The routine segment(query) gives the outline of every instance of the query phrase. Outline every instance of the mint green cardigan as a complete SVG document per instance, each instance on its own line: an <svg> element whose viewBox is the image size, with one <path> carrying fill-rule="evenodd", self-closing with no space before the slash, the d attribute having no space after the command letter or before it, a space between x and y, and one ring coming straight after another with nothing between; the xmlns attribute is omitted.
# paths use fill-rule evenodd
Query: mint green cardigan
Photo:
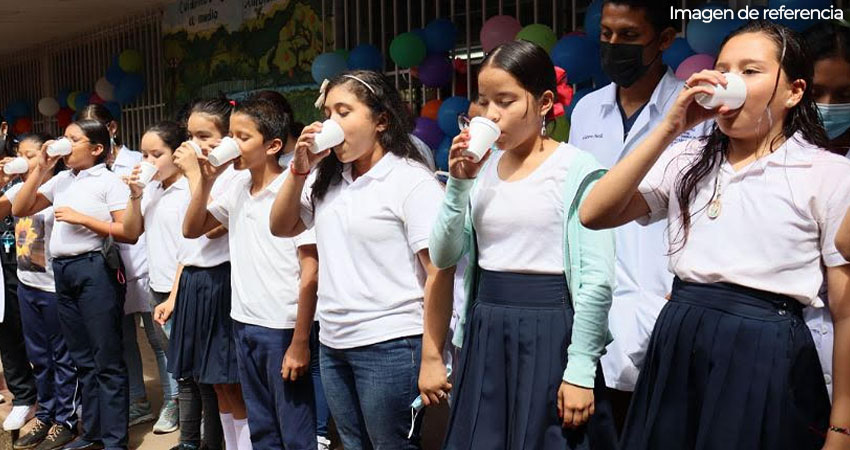
<svg viewBox="0 0 850 450"><path fill-rule="evenodd" d="M567 350L568 362L562 380L587 388L593 388L599 359L612 339L608 327L608 317L614 284L615 243L613 230L594 231L586 228L580 223L578 209L593 184L606 172L592 155L566 144L557 150L574 152L564 187L564 209L567 213L564 229L564 269L574 311L574 319L570 345ZM475 180L449 178L446 195L430 238L429 251L432 263L440 269L455 266L464 254L469 254L469 264L464 275L465 295L464 307L459 312L459 319L453 342L458 348L462 345L466 321L475 296L474 288L478 275L476 239L473 229L470 196Z"/></svg>

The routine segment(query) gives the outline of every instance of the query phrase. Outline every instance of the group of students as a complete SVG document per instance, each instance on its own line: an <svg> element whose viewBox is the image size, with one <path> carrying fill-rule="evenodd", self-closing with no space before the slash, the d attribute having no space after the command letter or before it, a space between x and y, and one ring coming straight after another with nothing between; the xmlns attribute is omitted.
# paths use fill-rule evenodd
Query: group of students
<svg viewBox="0 0 850 450"><path fill-rule="evenodd" d="M49 223L45 246L52 279L22 275L21 303L47 305L22 316L27 341L47 343L26 348L51 402L39 403L39 422L74 430L77 379L82 389L81 435L64 449L127 448L129 402L124 311L134 278L122 245L146 242L147 288L155 308L145 327L167 336L167 376L177 381L181 449L221 448L220 432L228 449L314 449L326 444L328 415L332 416L344 449L421 449L419 408L451 401L445 449L840 449L850 445L850 161L846 157L850 118L840 107L850 103L850 31L834 24L820 24L804 38L780 25L756 20L733 32L721 45L715 67L678 82L659 57L676 36L664 6L654 1L606 0L602 16L602 66L614 82L582 99L573 112L569 143L559 143L546 133L561 107L556 71L545 49L524 40L506 43L487 54L477 74L477 97L468 114L492 119L502 131L495 147L480 162L463 155L471 137L466 129L451 141L448 183L441 185L409 133L414 125L394 85L378 72L345 71L322 86L318 106L345 131L342 145L315 154L312 150L321 122L298 128L284 96L270 91L257 92L244 101L204 100L192 104L181 121L156 123L141 138L142 157L158 169L152 183L141 186L139 165L119 176L113 121L81 118L63 132L73 144L60 172L44 138L23 137L17 151L31 163L23 182L8 188L0 204L19 220ZM748 93L742 108L703 109L694 99L726 83L725 71L741 75ZM233 163L214 167L206 156L226 135L236 140L241 154Z"/></svg>

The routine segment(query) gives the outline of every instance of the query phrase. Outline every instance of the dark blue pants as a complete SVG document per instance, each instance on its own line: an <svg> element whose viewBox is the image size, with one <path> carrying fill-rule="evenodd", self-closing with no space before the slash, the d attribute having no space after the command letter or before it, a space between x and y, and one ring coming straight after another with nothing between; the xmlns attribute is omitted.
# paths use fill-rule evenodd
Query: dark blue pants
<svg viewBox="0 0 850 450"><path fill-rule="evenodd" d="M122 345L122 327L124 288L117 280L115 271L108 269L104 258L98 251L69 258L55 259L53 263L58 299L58 310L61 328L72 357L78 369L78 375L82 389L82 420L85 440L102 441L106 449L126 449L128 444L128 379Z"/></svg>
<svg viewBox="0 0 850 450"><path fill-rule="evenodd" d="M4 267L4 273L5 287L0 282L0 289L5 288L5 318L0 324L0 360L2 364L5 378L10 392L14 395L13 406L31 406L37 402L36 384L29 361L24 341L20 313L20 307L14 286L17 279L14 271L8 272ZM10 275L13 279L9 280Z"/></svg>
<svg viewBox="0 0 850 450"><path fill-rule="evenodd" d="M319 323L314 321L311 333L310 340L311 362L311 373L314 387L316 410L316 428L317 436L328 438L328 425L330 413L321 378L321 374L319 352L319 343L318 339L319 329Z"/></svg>
<svg viewBox="0 0 850 450"><path fill-rule="evenodd" d="M36 415L42 422L63 424L71 428L75 427L77 422L76 407L79 401L79 389L75 365L72 360L60 327L56 294L18 283L18 295L25 342L28 356L32 365L37 386L38 408Z"/></svg>
<svg viewBox="0 0 850 450"><path fill-rule="evenodd" d="M279 449L294 450L316 450L316 433L315 404L312 377L308 375L303 376L294 382L284 382L281 375L283 359L293 337L294 329L274 329L234 321L234 332L237 345L237 357L241 387L248 417L252 443L255 450Z"/></svg>

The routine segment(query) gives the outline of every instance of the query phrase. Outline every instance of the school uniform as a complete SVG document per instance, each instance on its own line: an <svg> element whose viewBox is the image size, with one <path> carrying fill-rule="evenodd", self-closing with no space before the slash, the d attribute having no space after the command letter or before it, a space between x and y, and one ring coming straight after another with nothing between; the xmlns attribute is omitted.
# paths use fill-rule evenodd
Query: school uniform
<svg viewBox="0 0 850 450"><path fill-rule="evenodd" d="M444 449L615 449L616 437L610 406L605 398L603 374L598 362L609 339L606 320L610 301L614 256L613 232L592 232L578 229L576 197L603 173L591 156L563 143L543 164L521 180L506 182L499 177L498 166L504 152L494 152L475 180L449 179L446 199L431 238L431 258L438 267L450 266L468 252L466 300L454 339L461 348L451 414ZM557 415L557 393L563 381L594 390L596 412L587 425L576 430L565 429Z"/></svg>
<svg viewBox="0 0 850 450"><path fill-rule="evenodd" d="M601 359L607 386L620 391L633 391L653 326L671 288L673 276L667 269L667 248L665 224L659 223L644 227L633 222L616 228L616 284L609 319L609 325L614 339ZM569 143L595 156L604 167L610 168L639 145L662 120L675 101L684 83L675 77L672 69L668 69L655 87L648 102L628 119L619 104L616 83L611 83L585 96L577 103L571 117ZM684 133L678 140L697 138L709 133L711 122L706 122Z"/></svg>
<svg viewBox="0 0 850 450"><path fill-rule="evenodd" d="M253 446L257 449L289 449L314 450L316 446L316 414L312 378L306 374L292 383L282 380L281 372L284 356L294 336L300 286L299 247L316 244L311 229L294 238L276 238L270 232L269 215L277 193L290 171L281 172L271 183L255 193L251 193L252 180L249 171L243 171L228 187L227 191L209 204L208 211L230 232L231 282L233 293L231 316L234 321L240 381L245 402Z"/></svg>
<svg viewBox="0 0 850 450"><path fill-rule="evenodd" d="M238 383L237 360L232 321L230 317L231 303L231 269L227 235L212 239L202 236L196 239L185 240L178 250L178 260L184 267L179 283L168 354L168 369L178 380L191 378L203 384L229 384ZM231 166L215 181L210 195L213 200L224 193L238 173ZM180 215L185 218L185 208Z"/></svg>
<svg viewBox="0 0 850 450"><path fill-rule="evenodd" d="M651 210L641 224L667 219L671 249L670 268L676 277L670 302L663 308L652 335L644 369L639 377L623 437L623 448L636 449L673 448L820 449L829 423L830 404L816 350L802 316L803 306L825 307L817 294L823 281L822 266L831 267L847 264L834 247L835 234L850 203L850 161L808 144L798 133L772 153L736 171L722 160L700 184L690 205L692 223L684 243L678 200L673 188L690 162L698 156L702 144L698 141L684 141L666 150L638 188ZM710 206L715 191L720 192L720 202Z"/></svg>
<svg viewBox="0 0 850 450"><path fill-rule="evenodd" d="M37 386L38 406L36 417L46 424L57 423L73 429L77 421L76 406L79 400L79 389L76 370L60 327L55 283L49 246L54 220L53 208L49 207L35 215L15 219L15 225L18 284L18 296L27 355L32 366ZM4 195L13 204L22 184L18 184L8 189Z"/></svg>
<svg viewBox="0 0 850 450"><path fill-rule="evenodd" d="M428 237L443 196L439 183L422 164L387 153L369 171L354 179L351 164L344 164L339 182L330 187L324 198L313 205L311 191L317 174L311 175L302 194L301 219L308 228L314 225L319 255L318 307L321 375L331 412L346 448L406 449L419 448L418 436L408 440L410 425L410 405L419 393L417 384L421 351L422 320L425 274L416 253L428 247Z"/></svg>
<svg viewBox="0 0 850 450"><path fill-rule="evenodd" d="M76 365L82 390L82 398L84 439L91 441L102 441L106 448L127 448L128 401L128 383L126 366L123 358L121 320L123 315L124 287L120 280L120 270L110 269L102 253L104 239L86 227L56 221L51 232L50 244L61 328L73 360ZM98 164L90 168L76 172L71 170L62 171L39 188L38 192L51 202L54 208L69 207L83 214L102 221L111 221L111 212L125 209L129 194L126 184L103 164Z"/></svg>

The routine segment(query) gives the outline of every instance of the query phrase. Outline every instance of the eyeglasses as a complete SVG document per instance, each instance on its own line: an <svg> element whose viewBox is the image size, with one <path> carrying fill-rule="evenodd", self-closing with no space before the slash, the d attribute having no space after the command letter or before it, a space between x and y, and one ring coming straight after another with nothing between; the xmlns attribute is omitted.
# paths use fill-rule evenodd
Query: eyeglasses
<svg viewBox="0 0 850 450"><path fill-rule="evenodd" d="M469 127L469 124L471 120L467 113L459 113L457 119L458 126L461 131Z"/></svg>

